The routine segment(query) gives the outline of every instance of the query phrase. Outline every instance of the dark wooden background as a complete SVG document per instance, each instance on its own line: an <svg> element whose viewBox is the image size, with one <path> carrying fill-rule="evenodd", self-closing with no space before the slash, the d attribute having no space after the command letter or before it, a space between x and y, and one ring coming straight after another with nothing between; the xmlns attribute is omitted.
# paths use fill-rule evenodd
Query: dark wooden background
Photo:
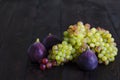
<svg viewBox="0 0 120 80"><path fill-rule="evenodd" d="M120 80L120 52L118 52L118 56L116 58L115 62L107 66L100 65L98 68L93 71L89 72L85 72L81 71L74 65L69 64L67 65L55 68L41 72L36 66L31 64L26 54L27 54L27 50L30 44L34 42L37 37L39 37L42 41L45 36L49 33L52 33L58 35L62 40L62 33L70 24L74 24L78 21L82 21L85 23L89 23L93 26L95 27L100 26L106 29L110 30L118 45L119 51L120 49L120 0L10 0L0 0L0 80Z"/></svg>

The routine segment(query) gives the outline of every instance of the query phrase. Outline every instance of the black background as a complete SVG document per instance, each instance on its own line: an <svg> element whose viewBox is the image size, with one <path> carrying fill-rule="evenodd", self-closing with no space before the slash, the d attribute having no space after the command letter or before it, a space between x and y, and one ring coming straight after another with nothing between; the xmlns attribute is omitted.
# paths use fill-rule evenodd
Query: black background
<svg viewBox="0 0 120 80"><path fill-rule="evenodd" d="M120 0L10 0L12 1L4 0L0 0L0 80L120 80L120 55L118 51L118 55L116 58L115 62L107 66L100 65L98 68L93 71L89 72L84 72L79 70L75 65L69 64L64 66L53 68L49 70L42 72L34 65L32 65L28 59L27 54L27 50L30 44L34 42L37 37L39 37L41 41L42 41L45 36L49 33L55 34L61 38L62 40L62 32L67 29L67 28L70 24L74 24L78 21L82 21L85 23L90 23L93 27L97 27L99 26L108 30L112 33L114 38L118 45L117 47L120 49Z"/></svg>

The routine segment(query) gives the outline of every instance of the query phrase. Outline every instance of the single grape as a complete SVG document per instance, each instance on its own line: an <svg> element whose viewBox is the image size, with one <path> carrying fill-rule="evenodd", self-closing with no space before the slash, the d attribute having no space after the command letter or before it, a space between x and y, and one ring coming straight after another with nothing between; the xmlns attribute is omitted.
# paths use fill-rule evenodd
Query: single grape
<svg viewBox="0 0 120 80"><path fill-rule="evenodd" d="M41 70L45 70L46 69L46 65L44 64L40 64L40 68Z"/></svg>
<svg viewBox="0 0 120 80"><path fill-rule="evenodd" d="M47 64L48 63L48 59L47 58L43 58L42 61L43 64Z"/></svg>
<svg viewBox="0 0 120 80"><path fill-rule="evenodd" d="M106 61L107 59L106 55L105 57L104 55L102 58L103 61Z"/></svg>
<svg viewBox="0 0 120 80"><path fill-rule="evenodd" d="M50 62L49 61L46 65L47 70L48 69L52 68L52 63Z"/></svg>

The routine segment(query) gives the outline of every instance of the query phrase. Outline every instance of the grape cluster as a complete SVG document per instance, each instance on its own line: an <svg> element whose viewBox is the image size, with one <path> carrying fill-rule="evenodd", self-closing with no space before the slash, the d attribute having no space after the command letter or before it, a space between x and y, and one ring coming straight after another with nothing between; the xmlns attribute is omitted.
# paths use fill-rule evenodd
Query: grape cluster
<svg viewBox="0 0 120 80"><path fill-rule="evenodd" d="M69 26L70 27L66 30L68 31L64 31L64 41L66 41L72 45L74 49L75 48L77 52L78 53L83 51L79 50L82 49L79 47L82 47L85 43L83 40L86 34L86 33L88 26L87 28L85 27L84 26L82 22L78 22L78 24L77 25L73 25Z"/></svg>
<svg viewBox="0 0 120 80"><path fill-rule="evenodd" d="M40 69L43 70L52 68L52 67L57 65L56 61L51 61L47 59L49 58L43 58L40 62Z"/></svg>
<svg viewBox="0 0 120 80"><path fill-rule="evenodd" d="M110 32L101 28L98 28L97 32L94 34L100 34L94 38L95 40L96 38L97 42L95 42L95 46L97 47L94 47L94 50L98 53L99 63L104 63L106 65L110 64L109 63L109 62L113 62L115 60L115 56L117 55L118 50L116 46L116 42L115 44L114 39L110 33Z"/></svg>
<svg viewBox="0 0 120 80"><path fill-rule="evenodd" d="M115 56L117 55L118 50L116 46L116 42L115 44L114 39L112 36L109 31L106 30L99 27L97 28L89 28L91 27L90 24L85 24L85 25L81 22L79 22L75 25L70 25L68 29L63 33L64 37L64 38L61 44L54 45L52 48L53 49L48 52L50 52L49 57L49 59L56 60L58 65L62 64L68 61L70 61L77 57L85 51L88 47L95 52L98 58L99 62L100 63L104 63L106 66L107 64L108 66L109 62L113 62L115 60Z"/></svg>
<svg viewBox="0 0 120 80"><path fill-rule="evenodd" d="M75 52L75 49L71 46L73 45L69 44L65 41L64 41L60 44L55 45L51 48L53 49L48 52L50 53L48 57L48 58L52 60L55 60L57 63L57 65L61 65L64 64L64 63L72 60Z"/></svg>

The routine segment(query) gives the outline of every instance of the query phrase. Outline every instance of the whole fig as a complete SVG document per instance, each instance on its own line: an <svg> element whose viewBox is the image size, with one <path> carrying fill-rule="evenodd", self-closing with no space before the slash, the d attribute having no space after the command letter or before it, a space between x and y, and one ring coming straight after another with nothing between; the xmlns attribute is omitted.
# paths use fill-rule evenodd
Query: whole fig
<svg viewBox="0 0 120 80"><path fill-rule="evenodd" d="M41 59L47 56L46 49L42 43L40 42L38 38L37 38L36 42L33 43L28 49L28 56L32 62L38 63Z"/></svg>
<svg viewBox="0 0 120 80"><path fill-rule="evenodd" d="M88 49L85 51L79 56L78 57L76 60L76 62L81 70L90 71L88 70L93 70L97 67L98 63L98 61L97 57L93 51L89 49Z"/></svg>

